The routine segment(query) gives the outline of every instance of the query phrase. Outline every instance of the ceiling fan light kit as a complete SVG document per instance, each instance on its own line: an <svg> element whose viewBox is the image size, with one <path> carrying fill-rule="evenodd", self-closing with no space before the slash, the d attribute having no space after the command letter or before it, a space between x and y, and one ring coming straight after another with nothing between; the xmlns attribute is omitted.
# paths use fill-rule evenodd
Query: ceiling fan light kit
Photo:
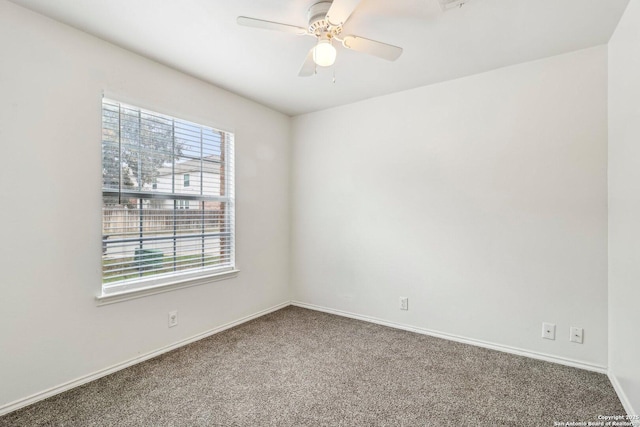
<svg viewBox="0 0 640 427"><path fill-rule="evenodd" d="M318 66L327 67L333 65L335 61L337 55L337 51L329 39L322 39L318 41L318 43L313 49L313 60Z"/></svg>
<svg viewBox="0 0 640 427"><path fill-rule="evenodd" d="M332 1L322 1L314 4L309 8L307 16L308 20L308 29L296 26L241 16L237 18L237 24L245 26L281 31L296 34L314 36L317 40L317 44L309 51L298 75L303 77L315 74L315 66L325 67L333 65L336 59L337 52L332 40L338 40L345 48L365 53L391 61L395 60L402 54L402 48L373 40L353 35L341 36L342 28L361 0L334 0Z"/></svg>

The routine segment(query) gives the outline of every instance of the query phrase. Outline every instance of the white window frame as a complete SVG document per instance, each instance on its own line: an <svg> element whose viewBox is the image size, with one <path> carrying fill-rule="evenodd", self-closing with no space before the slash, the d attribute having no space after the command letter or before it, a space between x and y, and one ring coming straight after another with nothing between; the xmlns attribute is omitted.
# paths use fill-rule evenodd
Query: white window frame
<svg viewBox="0 0 640 427"><path fill-rule="evenodd" d="M213 267L204 267L172 272L133 279L122 280L115 283L105 283L103 274L101 293L97 297L100 305L176 289L211 282L236 276L238 272L235 266L235 204L234 175L234 134L229 132L152 111L120 102L103 98L103 134L104 132L104 112L105 104L118 106L120 112L123 107L152 114L223 134L225 135L223 149L225 154L222 160L224 168L224 195L214 196L206 196L202 191L198 194L178 193L176 185L170 193L157 193L157 186L152 184L151 189L139 188L134 191L122 188L122 172L120 172L119 189L103 187L102 192L103 197L137 198L142 206L144 199L145 201L174 199L173 211L183 208L193 200L205 206L206 201L221 202L224 206L224 231L220 230L219 234L229 243L225 247L228 252L223 260L229 260ZM107 245L114 244L103 236L102 248L104 261ZM101 144L103 149L107 143L103 140ZM122 161L122 149L118 161ZM203 241L209 235L202 234ZM145 239L141 237L141 249ZM177 164L174 156L173 165ZM203 186L201 173L201 188ZM118 141L120 147L120 135Z"/></svg>

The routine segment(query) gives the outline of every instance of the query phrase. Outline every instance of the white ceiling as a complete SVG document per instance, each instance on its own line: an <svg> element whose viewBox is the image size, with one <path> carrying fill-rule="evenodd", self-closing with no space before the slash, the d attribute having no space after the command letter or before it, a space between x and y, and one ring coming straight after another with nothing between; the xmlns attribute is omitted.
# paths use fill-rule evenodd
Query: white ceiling
<svg viewBox="0 0 640 427"><path fill-rule="evenodd" d="M332 83L332 69L321 69L317 76L303 78L296 75L314 39L310 37L237 26L236 17L241 15L306 27L308 7L319 0L11 0L16 3L167 65L291 115L295 115L473 74L605 43L609 40L629 0L472 0L463 7L442 12L437 0L363 0L344 27L343 34L354 34L403 47L405 52L395 63L340 48L335 67L336 82Z"/></svg>

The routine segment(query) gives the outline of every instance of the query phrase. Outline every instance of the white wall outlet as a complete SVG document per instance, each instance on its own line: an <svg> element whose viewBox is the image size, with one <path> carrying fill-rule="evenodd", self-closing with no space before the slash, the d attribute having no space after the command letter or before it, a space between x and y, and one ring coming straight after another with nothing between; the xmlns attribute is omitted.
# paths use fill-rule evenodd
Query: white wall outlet
<svg viewBox="0 0 640 427"><path fill-rule="evenodd" d="M408 298L406 297L400 297L400 309L403 310L408 310Z"/></svg>
<svg viewBox="0 0 640 427"><path fill-rule="evenodd" d="M555 337L556 325L551 323L543 323L542 330L542 338L548 339L551 340L555 340Z"/></svg>
<svg viewBox="0 0 640 427"><path fill-rule="evenodd" d="M176 309L175 311L168 312L168 325L170 328L178 325L178 313Z"/></svg>
<svg viewBox="0 0 640 427"><path fill-rule="evenodd" d="M583 328L574 327L570 327L570 341L582 344L583 342Z"/></svg>

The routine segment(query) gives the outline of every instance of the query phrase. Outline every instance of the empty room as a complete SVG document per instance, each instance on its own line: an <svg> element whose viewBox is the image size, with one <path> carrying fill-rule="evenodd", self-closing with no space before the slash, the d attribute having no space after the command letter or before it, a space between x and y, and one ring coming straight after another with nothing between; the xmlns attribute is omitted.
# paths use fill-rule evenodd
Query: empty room
<svg viewBox="0 0 640 427"><path fill-rule="evenodd" d="M0 271L0 426L640 426L640 0L180 0L0 0L0 142L3 150Z"/></svg>

